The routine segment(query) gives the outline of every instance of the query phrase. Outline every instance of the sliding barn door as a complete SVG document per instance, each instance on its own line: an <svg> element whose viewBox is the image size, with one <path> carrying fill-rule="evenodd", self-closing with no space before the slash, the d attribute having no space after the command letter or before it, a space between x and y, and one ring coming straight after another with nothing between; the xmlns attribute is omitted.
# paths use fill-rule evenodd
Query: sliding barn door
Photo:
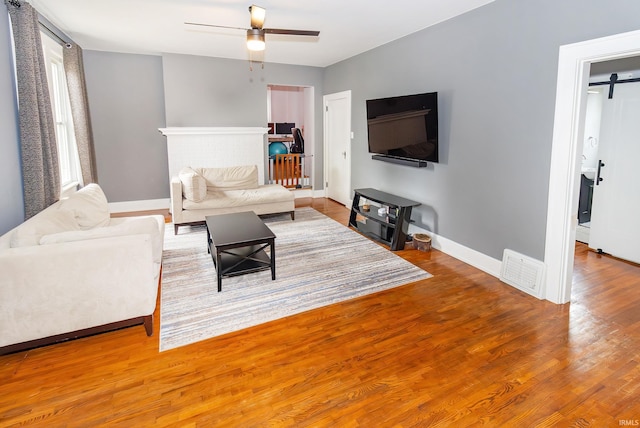
<svg viewBox="0 0 640 428"><path fill-rule="evenodd" d="M600 145L598 154L601 164L594 186L589 247L640 264L640 83L624 83L615 85L613 99L604 99L601 127Z"/></svg>

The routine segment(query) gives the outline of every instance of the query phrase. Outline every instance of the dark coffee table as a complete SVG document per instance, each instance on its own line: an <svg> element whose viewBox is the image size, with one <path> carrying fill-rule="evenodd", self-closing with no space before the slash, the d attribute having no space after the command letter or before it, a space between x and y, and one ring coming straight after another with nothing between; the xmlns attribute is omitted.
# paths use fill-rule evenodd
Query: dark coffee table
<svg viewBox="0 0 640 428"><path fill-rule="evenodd" d="M216 269L218 292L222 290L222 278L271 269L272 280L275 280L275 235L253 211L229 214L215 215L205 217L207 233L207 246ZM270 251L270 255L263 251L268 247Z"/></svg>

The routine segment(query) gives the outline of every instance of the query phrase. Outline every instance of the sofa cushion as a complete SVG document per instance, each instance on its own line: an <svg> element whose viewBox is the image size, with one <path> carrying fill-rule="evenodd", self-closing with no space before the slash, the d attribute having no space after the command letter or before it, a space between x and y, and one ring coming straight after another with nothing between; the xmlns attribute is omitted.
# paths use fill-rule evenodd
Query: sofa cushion
<svg viewBox="0 0 640 428"><path fill-rule="evenodd" d="M292 201L295 197L293 193L282 186L277 185L264 185L254 189L214 191L209 191L206 199L201 202L197 203L189 201L184 201L183 206L185 210L212 209L240 207L262 204L270 204L280 202Z"/></svg>
<svg viewBox="0 0 640 428"><path fill-rule="evenodd" d="M72 212L75 217L80 229L88 229L96 227L107 226L110 220L110 212L107 199L99 185L93 183L86 186L64 199L60 201L59 210Z"/></svg>
<svg viewBox="0 0 640 428"><path fill-rule="evenodd" d="M227 190L254 189L258 187L258 170L256 165L249 165L245 166L236 166L220 168L193 168L197 173L206 179L208 190Z"/></svg>
<svg viewBox="0 0 640 428"><path fill-rule="evenodd" d="M58 244L60 243L94 239L140 234L149 234L152 239L152 250L154 262L160 263L162 258L163 238L159 230L157 220L150 216L145 216L141 217L130 217L114 226L98 227L86 230L78 230L47 234L41 237L39 241L39 245Z"/></svg>
<svg viewBox="0 0 640 428"><path fill-rule="evenodd" d="M20 247L38 245L40 240L44 235L58 233L68 231L76 231L80 229L72 212L68 211L61 211L54 207L50 207L33 217L14 229L11 236L10 247Z"/></svg>
<svg viewBox="0 0 640 428"><path fill-rule="evenodd" d="M207 191L207 184L205 178L189 167L185 167L179 173L179 177L182 184L183 195L188 201L199 202L205 199Z"/></svg>

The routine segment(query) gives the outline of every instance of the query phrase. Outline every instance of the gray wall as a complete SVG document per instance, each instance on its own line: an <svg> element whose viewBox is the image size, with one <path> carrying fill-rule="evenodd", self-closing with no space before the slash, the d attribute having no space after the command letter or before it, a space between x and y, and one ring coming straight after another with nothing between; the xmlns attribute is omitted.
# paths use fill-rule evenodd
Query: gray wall
<svg viewBox="0 0 640 428"><path fill-rule="evenodd" d="M96 153L98 181L110 202L160 199L169 197L169 185L166 142L157 129L165 126L162 68L162 59L158 56L124 54L93 51L84 51L84 64Z"/></svg>
<svg viewBox="0 0 640 428"><path fill-rule="evenodd" d="M0 236L24 220L24 204L22 190L22 179L20 166L18 113L15 100L14 77L10 31L10 27L7 14L5 13L0 19L0 95L0 129L2 129L2 136L0 143Z"/></svg>
<svg viewBox="0 0 640 428"><path fill-rule="evenodd" d="M169 197L166 139L157 129L167 126L266 126L266 86L271 83L314 87L316 96L316 147L321 147L313 160L321 166L323 68L269 64L263 69L256 65L250 73L247 61L240 61L179 55L155 56L125 54L87 50L84 54L90 112L96 148L98 180L110 202L160 199ZM22 221L24 217L17 128L17 110L12 97L2 97L0 105L4 139L0 147L0 195L3 205L0 215L0 232L4 233ZM10 94L14 91L8 21L0 23L0 85L3 94ZM321 185L321 177L317 177L317 186ZM163 67L168 76L163 76ZM165 86L168 94L165 101Z"/></svg>
<svg viewBox="0 0 640 428"><path fill-rule="evenodd" d="M314 155L315 171L322 171L322 114L323 68L266 63L263 69L256 63L250 71L248 61L183 55L165 54L163 58L165 99L167 126L243 126L266 127L267 121L267 84L277 84L299 86L315 87L314 117L315 123L315 151ZM321 173L316 173L314 185L316 189L322 189L322 180Z"/></svg>
<svg viewBox="0 0 640 428"><path fill-rule="evenodd" d="M352 127L355 134L352 150L352 188L374 187L422 202L414 215L418 226L500 260L506 247L538 259L544 258L547 201L559 46L580 41L637 29L640 3L634 0L617 0L612 3L602 0L538 0L534 2L511 0L497 0L491 4L376 49L328 67L325 73L325 94L352 89ZM441 162L422 169L394 165L372 160L367 150L365 99L432 91L439 92L439 130Z"/></svg>
<svg viewBox="0 0 640 428"><path fill-rule="evenodd" d="M324 69L273 64L248 72L248 62L177 55L161 57L85 51L85 64L97 155L99 180L111 202L165 198L169 197L165 139L156 129L165 126L262 126L266 120L266 84L314 86L316 90L315 171L322 171L322 95L350 89L353 95L353 139L352 187L377 187L424 203L415 213L418 225L497 259L506 247L542 260L544 251L549 165L553 124L558 49L561 45L636 29L640 6L636 0L578 0L521 2L516 0L497 0L491 4L408 37ZM420 170L371 160L367 152L364 101L369 98L421 92L439 91L441 163ZM22 191L17 138L17 110L10 97L1 97L0 116L4 137L0 147L0 233L23 221ZM3 94L12 94L12 65L9 44L9 25L0 19L0 87Z"/></svg>
<svg viewBox="0 0 640 428"><path fill-rule="evenodd" d="M168 126L266 126L266 83L280 83L305 86L315 86L317 96L316 123L321 125L322 72L321 68L268 64L262 69L256 65L251 72L247 61L243 61L183 55L150 56L91 51L85 51L84 56L91 116L95 141L99 182L110 202L169 198L166 138L157 129ZM322 140L321 126L317 125L316 138Z"/></svg>

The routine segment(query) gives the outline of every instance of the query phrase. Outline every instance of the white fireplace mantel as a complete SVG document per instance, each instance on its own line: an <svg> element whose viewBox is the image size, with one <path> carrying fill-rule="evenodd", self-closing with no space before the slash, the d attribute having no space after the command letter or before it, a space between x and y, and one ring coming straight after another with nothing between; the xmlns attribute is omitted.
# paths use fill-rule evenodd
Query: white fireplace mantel
<svg viewBox="0 0 640 428"><path fill-rule="evenodd" d="M185 135L245 135L258 134L262 135L267 133L268 128L258 127L168 127L166 128L159 128L159 130L164 136Z"/></svg>
<svg viewBox="0 0 640 428"><path fill-rule="evenodd" d="M266 160L265 151L266 141L265 136L269 130L265 127L166 127L158 130L167 137L169 177L175 177L181 169L188 166L193 167L222 167L246 165L257 165L260 184L265 182L265 168Z"/></svg>

